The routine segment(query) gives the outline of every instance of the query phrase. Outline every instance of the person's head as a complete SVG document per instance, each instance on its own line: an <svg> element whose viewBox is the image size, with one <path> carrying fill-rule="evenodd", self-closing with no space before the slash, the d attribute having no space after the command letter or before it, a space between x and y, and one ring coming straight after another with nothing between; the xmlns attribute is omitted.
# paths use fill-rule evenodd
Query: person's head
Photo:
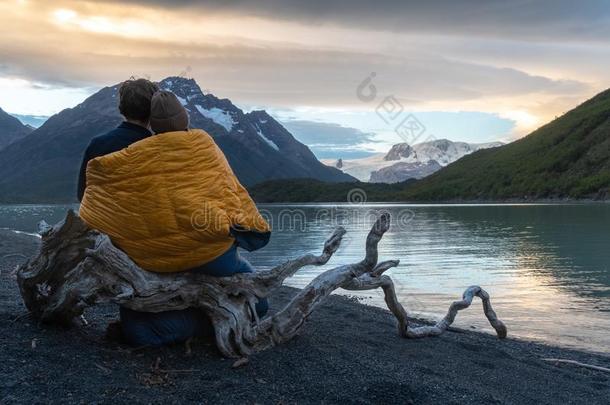
<svg viewBox="0 0 610 405"><path fill-rule="evenodd" d="M174 93L169 91L161 90L154 94L151 101L151 108L150 125L152 130L156 133L162 133L176 131L183 131L188 130L189 124L189 117L187 112Z"/></svg>
<svg viewBox="0 0 610 405"><path fill-rule="evenodd" d="M151 100L155 92L159 90L158 86L154 83L146 79L133 79L133 78L122 83L119 89L119 110L126 120L132 122L137 123L144 126L148 126L151 108Z"/></svg>

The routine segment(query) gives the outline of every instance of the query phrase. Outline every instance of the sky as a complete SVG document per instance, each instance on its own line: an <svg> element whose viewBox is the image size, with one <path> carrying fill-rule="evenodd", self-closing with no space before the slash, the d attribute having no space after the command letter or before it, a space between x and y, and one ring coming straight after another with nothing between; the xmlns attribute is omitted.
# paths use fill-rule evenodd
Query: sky
<svg viewBox="0 0 610 405"><path fill-rule="evenodd" d="M192 76L205 91L230 100L245 110L265 108L321 158L356 157L387 150L395 142L415 143L433 138L472 142L510 141L523 136L610 86L610 1L482 1L328 0L106 1L70 1L0 0L0 107L16 115L48 116L75 105L104 86L113 85L132 76L160 80L168 76Z"/></svg>

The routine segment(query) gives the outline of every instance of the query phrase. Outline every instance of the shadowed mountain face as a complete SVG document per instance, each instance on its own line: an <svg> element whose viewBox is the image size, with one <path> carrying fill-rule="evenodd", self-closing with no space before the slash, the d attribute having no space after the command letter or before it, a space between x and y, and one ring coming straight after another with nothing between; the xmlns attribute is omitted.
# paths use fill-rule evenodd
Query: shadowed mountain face
<svg viewBox="0 0 610 405"><path fill-rule="evenodd" d="M413 149L409 144L405 143L400 143L392 146L389 152L382 158L386 161L394 161L399 160L402 158L407 158L411 156L415 153Z"/></svg>
<svg viewBox="0 0 610 405"><path fill-rule="evenodd" d="M22 124L18 119L7 113L0 108L0 150L4 148L8 145L14 142L19 140L34 130L30 127Z"/></svg>
<svg viewBox="0 0 610 405"><path fill-rule="evenodd" d="M76 199L76 180L82 155L91 138L104 133L117 126L122 120L117 108L117 98L118 84L101 90L74 108L67 109L53 116L37 130L0 151L0 202L70 202ZM354 181L352 177L320 163L306 146L297 141L284 127L264 111L245 113L226 99L219 99L210 94L203 94L195 80L173 77L162 81L159 86L174 92L189 112L192 127L205 129L212 137L223 151L237 176L244 185L250 185L270 179L309 178L332 182L341 181Z"/></svg>
<svg viewBox="0 0 610 405"><path fill-rule="evenodd" d="M524 138L501 147L481 150L464 157L414 185L403 194L403 199L414 200L488 199L527 198L609 198L610 180L610 90L607 90L539 129Z"/></svg>
<svg viewBox="0 0 610 405"><path fill-rule="evenodd" d="M419 162L410 163L406 162L398 162L391 166L382 168L376 171L371 172L369 183L396 183L411 179L420 179L430 175L435 172L441 169L442 167L436 160L429 160L425 163Z"/></svg>

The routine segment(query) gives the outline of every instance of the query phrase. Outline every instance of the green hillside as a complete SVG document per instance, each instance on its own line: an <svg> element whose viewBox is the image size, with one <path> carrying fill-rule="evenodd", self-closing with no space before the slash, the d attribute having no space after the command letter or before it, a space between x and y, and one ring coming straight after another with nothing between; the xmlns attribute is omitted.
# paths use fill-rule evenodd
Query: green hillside
<svg viewBox="0 0 610 405"><path fill-rule="evenodd" d="M610 90L607 90L520 140L500 147L479 151L465 157L430 176L405 189L400 193L403 200L434 200L476 199L495 200L517 198L607 198L610 185Z"/></svg>
<svg viewBox="0 0 610 405"><path fill-rule="evenodd" d="M400 183L391 184L354 182L332 183L324 182L312 179L291 179L287 180L274 180L265 182L249 187L248 190L255 201L261 203L288 202L294 203L319 202L329 202L346 203L364 194L367 202L384 201L389 202L398 200L400 191L405 189L409 184L413 184L416 180L410 180Z"/></svg>

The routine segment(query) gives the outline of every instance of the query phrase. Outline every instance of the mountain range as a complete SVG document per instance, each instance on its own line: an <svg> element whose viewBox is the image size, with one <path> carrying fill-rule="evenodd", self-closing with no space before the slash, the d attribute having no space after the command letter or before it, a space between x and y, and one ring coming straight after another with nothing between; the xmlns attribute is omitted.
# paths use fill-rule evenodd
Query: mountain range
<svg viewBox="0 0 610 405"><path fill-rule="evenodd" d="M23 124L20 120L4 111L0 107L0 150L13 143L21 139L35 130L31 127Z"/></svg>
<svg viewBox="0 0 610 405"><path fill-rule="evenodd" d="M471 153L481 149L496 147L504 144L500 142L482 143L478 144L474 143L456 142L445 139L439 139L420 143L411 146L406 143L395 144L387 153L380 153L365 158L333 161L323 160L325 164L334 166L364 182L389 183L396 183L411 179L420 179L429 175Z"/></svg>
<svg viewBox="0 0 610 405"><path fill-rule="evenodd" d="M610 89L592 98L521 139L502 146L481 149L462 157L431 175L420 180L391 184L381 190L374 188L376 184L358 183L359 187L369 196L368 201L399 201L404 202L427 201L485 201L559 199L587 199L606 200L610 198ZM301 201L309 196L308 188L315 189L317 201L346 201L345 196L336 197L336 190L343 190L350 185L322 185L317 182L303 183L297 189L283 181L260 183L250 190L257 201L274 202ZM410 153L408 147L401 146L389 157L394 158ZM341 166L345 171L346 161L341 161Z"/></svg>
<svg viewBox="0 0 610 405"><path fill-rule="evenodd" d="M64 110L48 119L42 126L23 135L10 135L11 142L0 150L0 201L24 203L34 202L74 202L76 197L75 191L77 175L83 152L91 139L117 126L122 120L117 107L117 94L119 85L103 88L75 107ZM160 81L160 87L174 92L190 114L191 127L205 129L223 151L237 176L244 185L249 186L265 180L296 178L310 178L330 182L350 182L356 179L336 169L322 164L306 146L298 141L278 122L264 111L244 112L227 99L220 99L209 93L204 94L194 80L178 77L171 77Z"/></svg>
<svg viewBox="0 0 610 405"><path fill-rule="evenodd" d="M369 201L435 201L570 198L609 199L610 195L610 90L601 93L523 138L502 146L491 144L475 145L439 140L416 145L398 144L386 153L363 159L332 161L333 168L320 163L308 148L293 138L289 132L264 111L243 112L229 101L202 92L193 80L181 78L167 78L160 85L175 92L190 113L193 126L207 130L223 150L237 175L258 201L275 202L300 201L344 201L343 192L358 187L368 193ZM52 117L35 131L0 110L0 138L5 146L0 146L0 202L71 202L75 200L75 181L82 153L91 138L112 128L122 120L117 112L117 85L102 89L74 108L67 109ZM354 183L356 177L368 180L393 182L413 175L413 170L419 170L422 178L429 167L436 172L419 180L410 180L389 184Z"/></svg>

